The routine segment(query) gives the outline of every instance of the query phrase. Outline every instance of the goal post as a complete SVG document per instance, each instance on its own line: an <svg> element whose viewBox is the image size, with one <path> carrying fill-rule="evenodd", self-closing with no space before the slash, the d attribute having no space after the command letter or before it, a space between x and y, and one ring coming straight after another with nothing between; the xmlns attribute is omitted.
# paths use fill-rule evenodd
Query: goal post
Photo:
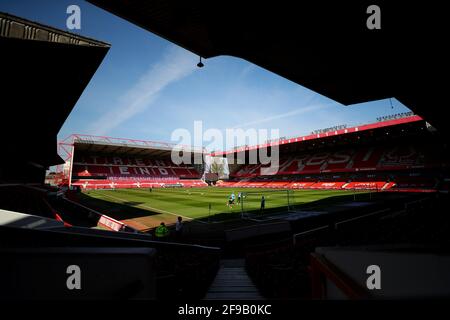
<svg viewBox="0 0 450 320"><path fill-rule="evenodd" d="M258 215L270 213L293 211L293 206L295 202L294 191L289 189L281 189L277 190L265 190L242 192L241 199L239 204L242 217L254 214Z"/></svg>

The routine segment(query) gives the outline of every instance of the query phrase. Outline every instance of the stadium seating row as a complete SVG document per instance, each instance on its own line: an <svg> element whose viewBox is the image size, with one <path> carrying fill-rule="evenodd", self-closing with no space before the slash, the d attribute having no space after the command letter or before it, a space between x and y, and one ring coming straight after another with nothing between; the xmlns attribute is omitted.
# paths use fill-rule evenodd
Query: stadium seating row
<svg viewBox="0 0 450 320"><path fill-rule="evenodd" d="M77 155L76 153L74 160L74 164L85 165L110 165L127 166L150 167L181 167L180 165L174 164L171 160L165 159L149 159L143 158L123 157L117 156L109 157L97 156L92 154L90 155ZM182 167L186 165L181 165Z"/></svg>
<svg viewBox="0 0 450 320"><path fill-rule="evenodd" d="M302 189L325 189L330 190L334 189L363 190L373 190L394 191L398 190L405 191L414 191L431 190L435 189L437 183L436 179L429 177L416 177L398 176L391 180L387 178L379 177L370 177L347 179L326 179L326 180L318 178L312 181L310 179L291 181L292 180L276 181L254 181L250 180L242 181L219 181L216 185L224 187L260 188L273 188Z"/></svg>
<svg viewBox="0 0 450 320"><path fill-rule="evenodd" d="M74 177L102 177L118 179L146 179L153 178L157 179L164 178L174 178L197 179L201 176L193 166L184 164L178 165L172 162L171 159L152 159L129 157L114 156L110 157L100 156L93 154L79 154L75 153L75 156L72 171Z"/></svg>
<svg viewBox="0 0 450 320"><path fill-rule="evenodd" d="M147 167L129 166L85 165L74 164L73 171L73 175L79 177L98 177L119 178L123 178L127 179L132 178L141 178L146 179L154 177L155 178L171 177L188 178L199 178L199 172L193 168L183 167Z"/></svg>
<svg viewBox="0 0 450 320"><path fill-rule="evenodd" d="M202 180L182 180L173 178L171 179L150 179L146 180L138 179L130 179L126 180L122 179L86 180L81 179L79 180L74 180L72 183L73 186L78 186L83 189L104 189L127 188L154 188L177 187L204 187L208 185Z"/></svg>
<svg viewBox="0 0 450 320"><path fill-rule="evenodd" d="M349 172L375 170L400 170L404 169L434 167L439 162L438 158L433 156L433 152L425 152L426 147L422 146L405 145L388 148L380 146L376 147L362 148L357 150L353 149L346 149L333 152L321 152L307 153L292 157L281 157L279 165L276 174L282 175L295 174L308 174L332 172ZM234 177L255 177L263 174L262 169L265 167L257 164L243 165L235 172L230 175Z"/></svg>

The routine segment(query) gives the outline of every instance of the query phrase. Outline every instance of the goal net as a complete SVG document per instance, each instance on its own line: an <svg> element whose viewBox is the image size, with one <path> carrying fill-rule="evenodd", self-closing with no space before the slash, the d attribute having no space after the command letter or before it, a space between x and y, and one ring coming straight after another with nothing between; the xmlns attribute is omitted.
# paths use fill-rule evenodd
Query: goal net
<svg viewBox="0 0 450 320"><path fill-rule="evenodd" d="M293 210L293 205L295 202L294 194L293 190L284 190L270 190L256 191L242 192L241 199L239 205L243 217L251 215L262 215L270 213L288 212Z"/></svg>

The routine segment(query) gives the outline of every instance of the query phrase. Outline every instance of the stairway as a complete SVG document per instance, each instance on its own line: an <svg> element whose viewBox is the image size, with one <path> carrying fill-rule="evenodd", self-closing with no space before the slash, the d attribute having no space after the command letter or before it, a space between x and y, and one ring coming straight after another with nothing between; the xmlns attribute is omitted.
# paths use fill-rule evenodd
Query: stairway
<svg viewBox="0 0 450 320"><path fill-rule="evenodd" d="M205 297L205 300L260 300L264 299L260 294L258 290L249 277L245 269L245 263L244 259L223 259L219 270Z"/></svg>

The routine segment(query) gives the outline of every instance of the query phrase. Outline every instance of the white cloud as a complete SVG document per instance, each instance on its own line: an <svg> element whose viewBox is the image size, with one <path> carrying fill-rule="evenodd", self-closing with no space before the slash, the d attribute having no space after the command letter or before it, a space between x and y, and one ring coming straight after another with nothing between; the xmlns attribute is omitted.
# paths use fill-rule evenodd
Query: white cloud
<svg viewBox="0 0 450 320"><path fill-rule="evenodd" d="M257 119L253 121L248 122L239 124L234 126L233 129L237 128L241 128L251 126L257 125L263 123L270 122L276 120L294 116L295 115L305 114L318 111L318 110L326 108L337 104L335 103L327 103L325 104L314 104L310 105L297 109L292 110L288 112L275 115L272 115L268 117Z"/></svg>
<svg viewBox="0 0 450 320"><path fill-rule="evenodd" d="M243 68L238 76L239 81L240 80L246 77L252 72L255 70L256 70L257 66L253 64L249 64Z"/></svg>
<svg viewBox="0 0 450 320"><path fill-rule="evenodd" d="M176 46L171 46L160 61L151 66L135 84L119 98L116 106L92 123L88 131L95 135L104 135L109 133L124 122L147 109L157 98L159 93L163 91L169 85L189 75L196 69L197 57L191 53L183 49Z"/></svg>

